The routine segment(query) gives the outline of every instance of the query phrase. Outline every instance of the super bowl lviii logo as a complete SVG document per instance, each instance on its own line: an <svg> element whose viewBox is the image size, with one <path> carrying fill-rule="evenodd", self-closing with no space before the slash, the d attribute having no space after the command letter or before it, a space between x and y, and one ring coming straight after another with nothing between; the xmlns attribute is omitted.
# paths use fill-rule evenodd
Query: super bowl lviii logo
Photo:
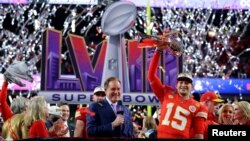
<svg viewBox="0 0 250 141"><path fill-rule="evenodd" d="M97 86L101 85L102 81L105 58L105 55L107 51L107 42L104 42L101 46L97 47L95 53L91 59L85 43L85 39L81 36L78 36L70 34L65 38L70 55L75 75L76 76L68 75L61 75L61 62L62 32L52 29L47 29L44 34L44 41L42 53L41 88L40 95L44 95L49 102L54 103L60 101L64 101L70 103L87 103L91 102L91 97L93 89ZM138 42L134 40L129 40L126 49L127 54L128 76L130 92L123 93L123 101L132 104L158 104L158 101L152 93L147 78L147 74L150 60L153 54L155 49L143 49L137 47ZM176 57L166 52L165 53L160 62L166 71L164 73L160 68L158 73L164 84L168 84L174 86L177 72L178 70L178 61Z"/></svg>
<svg viewBox="0 0 250 141"><path fill-rule="evenodd" d="M108 40L103 42L101 46L96 47L94 55L90 57L84 37L70 34L64 39L61 32L53 29L48 29L44 32L43 39L42 59L41 88L39 95L45 96L47 101L51 103L55 103L62 101L74 104L79 103L86 104L92 101L92 92L95 87L102 85L106 78L113 76L117 77L121 80L123 93L122 96L122 101L126 104L137 104L144 105L148 104L157 105L159 102L152 92L147 79L147 74L150 60L156 48L138 48L138 41L134 40L125 40L122 34L132 27L134 18L135 20L136 14L131 19L131 23L127 23L127 28L119 25L120 21L113 20L111 25L104 22L106 21L111 21L110 17L116 17L120 15L116 15L112 16L113 13L122 13L120 12L114 12L112 7L122 7L117 9L122 10L124 6L127 6L126 10L135 8L127 3L121 2L110 6L103 15L102 26L103 31L109 36ZM161 59L158 74L163 83L174 86L176 82L176 77L178 70L178 58L164 50L164 54ZM61 74L61 59L62 40L65 40L75 75L65 75ZM124 21L129 21L126 17ZM116 18L120 20L124 18ZM124 16L124 11L122 11Z"/></svg>

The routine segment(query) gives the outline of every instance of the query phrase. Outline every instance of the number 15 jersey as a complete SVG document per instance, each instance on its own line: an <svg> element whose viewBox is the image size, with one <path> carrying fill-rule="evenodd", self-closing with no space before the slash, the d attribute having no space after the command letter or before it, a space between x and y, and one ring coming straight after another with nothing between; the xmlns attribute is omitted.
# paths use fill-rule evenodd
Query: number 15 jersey
<svg viewBox="0 0 250 141"><path fill-rule="evenodd" d="M158 138L190 138L190 130L195 127L194 126L195 120L198 120L198 118L207 118L207 114L205 110L201 107L200 103L192 98L186 99L185 99L181 96L172 88L168 86L165 86L164 90L164 94L156 94L161 103L161 114L159 123L158 128ZM199 130L197 129L193 130L196 131L198 135L199 134L203 134L204 125L200 125Z"/></svg>
<svg viewBox="0 0 250 141"><path fill-rule="evenodd" d="M157 133L158 138L190 138L190 132L192 129L192 135L203 134L204 130L204 121L207 117L207 112L202 107L199 102L195 100L191 97L185 100L176 90L169 86L164 86L161 82L156 73L157 71L158 62L160 58L160 52L156 51L150 63L148 74L148 80L150 81L150 85L153 91L159 100L161 104L161 113Z"/></svg>

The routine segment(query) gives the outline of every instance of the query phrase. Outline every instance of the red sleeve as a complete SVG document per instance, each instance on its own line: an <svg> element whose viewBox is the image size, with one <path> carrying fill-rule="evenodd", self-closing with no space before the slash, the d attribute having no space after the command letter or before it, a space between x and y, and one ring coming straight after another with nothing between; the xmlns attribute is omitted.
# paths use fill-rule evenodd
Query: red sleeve
<svg viewBox="0 0 250 141"><path fill-rule="evenodd" d="M83 108L78 109L75 114L75 119L77 120L81 120L85 122L86 120L86 114L85 109L86 111L85 107L81 107Z"/></svg>
<svg viewBox="0 0 250 141"><path fill-rule="evenodd" d="M157 73L158 64L160 57L160 52L156 51L153 56L149 66L148 77L147 75L148 79L148 80L153 91L160 101L163 101L164 91L164 86L161 81L157 76L157 75L156 71Z"/></svg>
<svg viewBox="0 0 250 141"><path fill-rule="evenodd" d="M198 117L202 117L206 119L208 119L208 110L206 106L200 104L200 106L199 110L196 114L195 116Z"/></svg>
<svg viewBox="0 0 250 141"><path fill-rule="evenodd" d="M206 120L205 118L197 117L194 119L193 127L194 125L193 130L193 135L198 134L204 134L204 133L205 128Z"/></svg>
<svg viewBox="0 0 250 141"><path fill-rule="evenodd" d="M87 114L91 116L94 116L95 114L95 113L90 111L87 107L82 107L78 109L75 114L75 119L77 120L81 120L86 122L86 116Z"/></svg>
<svg viewBox="0 0 250 141"><path fill-rule="evenodd" d="M0 100L1 106L0 106L1 108L3 120L5 121L10 118L13 116L11 115L13 115L9 105L8 106L7 99L7 94L8 82L4 82L2 86L2 91L0 93Z"/></svg>
<svg viewBox="0 0 250 141"><path fill-rule="evenodd" d="M29 137L32 138L38 137L42 138L49 137L49 134L46 128L45 123L41 120L36 120L38 121L34 121L31 126L29 130Z"/></svg>

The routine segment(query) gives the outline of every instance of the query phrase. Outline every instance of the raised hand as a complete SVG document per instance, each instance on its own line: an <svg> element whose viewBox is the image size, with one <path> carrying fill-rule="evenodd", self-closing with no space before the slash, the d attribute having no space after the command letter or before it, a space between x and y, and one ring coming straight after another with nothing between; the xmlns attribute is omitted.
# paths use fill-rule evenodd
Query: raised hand
<svg viewBox="0 0 250 141"><path fill-rule="evenodd" d="M59 119L55 122L54 122L50 132L51 136L61 137L61 136L65 135L68 131L68 126L66 129L64 126L64 122L61 118Z"/></svg>
<svg viewBox="0 0 250 141"><path fill-rule="evenodd" d="M146 35L142 35L140 36L144 37L138 45L139 48L153 48L157 47L159 51L160 49L161 51L167 48L169 48L170 52L175 55L180 57L183 51L183 45L180 39L179 37L178 39L179 32L169 32L167 33L163 33L163 35L157 36Z"/></svg>

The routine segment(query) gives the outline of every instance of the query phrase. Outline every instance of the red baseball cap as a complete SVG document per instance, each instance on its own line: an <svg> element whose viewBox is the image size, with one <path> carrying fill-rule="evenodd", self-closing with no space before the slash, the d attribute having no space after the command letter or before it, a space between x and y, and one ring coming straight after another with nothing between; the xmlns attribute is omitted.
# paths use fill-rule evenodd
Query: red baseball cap
<svg viewBox="0 0 250 141"><path fill-rule="evenodd" d="M219 103L224 102L224 100L219 97L220 96L213 92L207 92L203 94L202 93L200 100L200 102L209 101L213 101Z"/></svg>

